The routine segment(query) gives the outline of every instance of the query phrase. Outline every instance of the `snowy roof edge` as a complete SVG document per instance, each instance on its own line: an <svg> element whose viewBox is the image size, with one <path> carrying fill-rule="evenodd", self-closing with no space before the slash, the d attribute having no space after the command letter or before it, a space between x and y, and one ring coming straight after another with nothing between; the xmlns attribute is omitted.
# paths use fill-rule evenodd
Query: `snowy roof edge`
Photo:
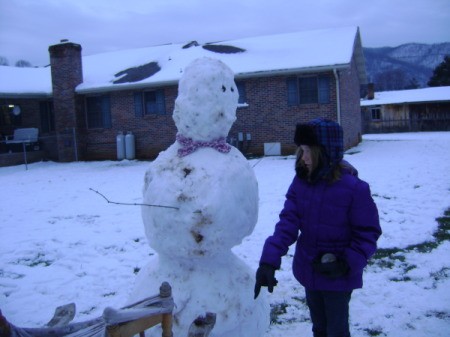
<svg viewBox="0 0 450 337"><path fill-rule="evenodd" d="M444 86L442 87L431 87L415 89L403 90L380 92L375 92L375 96L374 99L363 99L359 102L361 107L366 107L382 105L388 105L401 104L416 103L439 102L450 102L450 86Z"/></svg>

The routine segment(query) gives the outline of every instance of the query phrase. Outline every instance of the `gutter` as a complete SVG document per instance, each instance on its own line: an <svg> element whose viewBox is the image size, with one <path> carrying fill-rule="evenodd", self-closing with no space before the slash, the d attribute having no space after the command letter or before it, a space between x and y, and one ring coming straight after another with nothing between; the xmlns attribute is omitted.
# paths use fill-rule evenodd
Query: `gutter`
<svg viewBox="0 0 450 337"><path fill-rule="evenodd" d="M45 99L52 98L53 96L52 92L46 93L25 93L27 92L21 93L13 93L1 92L0 95L0 99Z"/></svg>
<svg viewBox="0 0 450 337"><path fill-rule="evenodd" d="M333 68L333 73L335 77L336 84L336 88L337 106L337 123L340 124L341 124L341 117L340 98L340 93L339 76L336 68Z"/></svg>
<svg viewBox="0 0 450 337"><path fill-rule="evenodd" d="M248 78L269 76L284 75L288 75L302 73L320 72L333 70L334 71L337 69L348 69L350 64L338 64L340 65L326 66L307 67L297 68L282 69L272 70L259 71L251 72L235 73L235 78L240 79Z"/></svg>
<svg viewBox="0 0 450 337"><path fill-rule="evenodd" d="M164 86L170 86L178 84L178 79L174 81L164 81L152 83L138 83L140 82L129 84L125 83L125 84L108 85L102 86L83 88L82 83L74 89L77 94L91 94L107 92L120 91L135 90L139 90L147 88L156 88ZM78 87L81 86L81 88Z"/></svg>

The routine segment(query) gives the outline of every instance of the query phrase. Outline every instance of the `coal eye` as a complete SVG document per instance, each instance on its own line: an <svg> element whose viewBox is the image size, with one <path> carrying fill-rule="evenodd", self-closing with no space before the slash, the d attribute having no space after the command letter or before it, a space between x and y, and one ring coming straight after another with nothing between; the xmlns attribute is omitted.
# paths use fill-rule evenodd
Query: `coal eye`
<svg viewBox="0 0 450 337"><path fill-rule="evenodd" d="M231 88L231 92L234 92L234 88L232 86Z"/></svg>
<svg viewBox="0 0 450 337"><path fill-rule="evenodd" d="M222 86L222 91L225 92L226 90L226 88L223 84Z"/></svg>

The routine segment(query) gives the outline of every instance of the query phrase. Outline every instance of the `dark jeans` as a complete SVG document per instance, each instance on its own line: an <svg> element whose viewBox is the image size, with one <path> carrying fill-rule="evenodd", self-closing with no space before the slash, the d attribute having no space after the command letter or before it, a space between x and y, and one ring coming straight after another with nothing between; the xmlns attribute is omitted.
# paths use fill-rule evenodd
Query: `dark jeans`
<svg viewBox="0 0 450 337"><path fill-rule="evenodd" d="M349 304L352 292L336 291L311 291L305 289L307 305L308 305L313 326L312 329L314 337L350 337L349 324Z"/></svg>

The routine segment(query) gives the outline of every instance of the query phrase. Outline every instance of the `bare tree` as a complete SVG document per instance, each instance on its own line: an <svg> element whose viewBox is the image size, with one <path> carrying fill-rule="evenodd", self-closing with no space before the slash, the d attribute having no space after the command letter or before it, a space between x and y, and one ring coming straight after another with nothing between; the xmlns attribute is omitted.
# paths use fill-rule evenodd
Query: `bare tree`
<svg viewBox="0 0 450 337"><path fill-rule="evenodd" d="M7 66L9 65L9 63L6 57L0 56L0 65Z"/></svg>
<svg viewBox="0 0 450 337"><path fill-rule="evenodd" d="M18 60L15 64L16 67L32 67L31 63L25 60Z"/></svg>

